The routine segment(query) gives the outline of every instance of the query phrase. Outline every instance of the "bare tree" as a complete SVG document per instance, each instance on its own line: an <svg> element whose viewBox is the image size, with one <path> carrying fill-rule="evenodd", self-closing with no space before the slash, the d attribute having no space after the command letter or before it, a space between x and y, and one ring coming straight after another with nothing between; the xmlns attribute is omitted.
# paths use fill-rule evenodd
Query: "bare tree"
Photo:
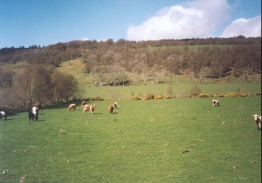
<svg viewBox="0 0 262 183"><path fill-rule="evenodd" d="M195 77L195 73L191 71L190 71L187 76L188 79L191 84L192 82Z"/></svg>
<svg viewBox="0 0 262 183"><path fill-rule="evenodd" d="M70 97L74 97L74 94L78 92L78 84L76 79L71 75L62 73L58 71L54 71L51 76L51 80L53 93L54 102L57 103L62 99L68 101Z"/></svg>
<svg viewBox="0 0 262 183"><path fill-rule="evenodd" d="M103 66L98 66L93 68L93 74L97 77L99 81L98 81L100 84L100 86L103 86L104 82L106 78L107 69L106 66L102 65Z"/></svg>
<svg viewBox="0 0 262 183"><path fill-rule="evenodd" d="M172 73L169 71L165 69L163 69L162 72L163 78L165 83L170 83L172 80Z"/></svg>
<svg viewBox="0 0 262 183"><path fill-rule="evenodd" d="M35 66L34 69L34 81L33 98L33 103L38 103L42 105L42 104L47 103L51 96L51 93L50 88L52 87L51 82L51 73L43 66Z"/></svg>
<svg viewBox="0 0 262 183"><path fill-rule="evenodd" d="M212 75L212 71L211 68L207 67L202 67L204 68L201 68L199 73L198 76L201 84L207 77Z"/></svg>
<svg viewBox="0 0 262 183"><path fill-rule="evenodd" d="M154 85L155 83L158 84L159 82L159 78L160 78L162 74L161 71L163 68L163 67L157 64L155 64L151 69L151 75L153 76L154 80Z"/></svg>
<svg viewBox="0 0 262 183"><path fill-rule="evenodd" d="M127 77L125 73L125 68L121 67L121 66L117 64L113 66L108 66L107 69L109 77L108 75L108 77L112 79L109 81L113 82L113 85L120 84L122 81L123 86L126 81Z"/></svg>
<svg viewBox="0 0 262 183"><path fill-rule="evenodd" d="M130 62L130 66L132 69L131 68L131 73L130 75L133 81L133 85L134 85L138 82L139 78L140 69L139 66L139 61L138 59L134 59L134 60Z"/></svg>
<svg viewBox="0 0 262 183"><path fill-rule="evenodd" d="M248 71L246 71L242 72L242 74L240 76L240 80L244 81L246 84L248 82L249 76Z"/></svg>
<svg viewBox="0 0 262 183"><path fill-rule="evenodd" d="M31 69L26 69L25 71L18 75L17 79L18 89L22 94L23 92L23 96L25 96L25 100L24 102L26 106L27 107L31 106L33 102L33 93L35 78L34 80L33 73L29 70Z"/></svg>
<svg viewBox="0 0 262 183"><path fill-rule="evenodd" d="M0 67L0 87L6 87L10 88L12 84L13 80L13 76L16 74L12 71L3 71Z"/></svg>
<svg viewBox="0 0 262 183"><path fill-rule="evenodd" d="M147 56L146 53L142 53L140 56L140 61L141 61L139 65L140 70L140 74L141 73L143 77L143 82L145 86L146 84L146 78L147 78L149 73L149 69L148 65L146 61L147 60Z"/></svg>

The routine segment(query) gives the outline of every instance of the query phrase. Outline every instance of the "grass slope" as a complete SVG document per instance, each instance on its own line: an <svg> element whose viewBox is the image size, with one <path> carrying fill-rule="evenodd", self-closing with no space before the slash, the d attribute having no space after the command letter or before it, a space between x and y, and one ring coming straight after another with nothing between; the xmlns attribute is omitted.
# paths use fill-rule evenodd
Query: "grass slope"
<svg viewBox="0 0 262 183"><path fill-rule="evenodd" d="M39 114L39 121L28 123L27 113L19 113L14 116L9 116L7 121L0 121L0 170L11 169L5 175L0 176L0 182L18 182L22 176L26 175L25 182L115 182L239 182L261 182L261 131L257 130L251 115L261 111L261 97L245 97L243 98L220 98L221 106L213 108L210 98L181 99L137 101L127 100L119 101L120 108L115 110L113 115L108 113L107 108L110 101L104 101L96 102L97 106L94 115L83 113L79 102L76 111L66 111L66 106L61 106L51 109L42 109ZM60 134L61 129L66 133ZM190 152L181 153L186 150Z"/></svg>

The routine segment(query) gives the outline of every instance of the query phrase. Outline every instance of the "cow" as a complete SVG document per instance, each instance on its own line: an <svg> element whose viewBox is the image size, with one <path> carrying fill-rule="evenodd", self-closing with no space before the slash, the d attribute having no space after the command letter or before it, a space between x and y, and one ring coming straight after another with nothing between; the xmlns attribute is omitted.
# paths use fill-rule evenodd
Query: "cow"
<svg viewBox="0 0 262 183"><path fill-rule="evenodd" d="M92 104L94 105L84 105L83 108L83 113L86 113L87 111L91 111L90 112L92 115L96 107L96 104Z"/></svg>
<svg viewBox="0 0 262 183"><path fill-rule="evenodd" d="M108 107L108 109L109 113L113 113L114 107L113 103L112 105L111 103Z"/></svg>
<svg viewBox="0 0 262 183"><path fill-rule="evenodd" d="M2 118L4 118L5 121L7 117L7 113L4 111L0 111L0 118L2 122Z"/></svg>
<svg viewBox="0 0 262 183"><path fill-rule="evenodd" d="M255 122L256 122L257 126L257 130L261 130L261 115L260 115L255 114L251 116L253 117Z"/></svg>
<svg viewBox="0 0 262 183"><path fill-rule="evenodd" d="M69 112L72 108L73 109L75 110L76 108L76 104L70 104L67 109Z"/></svg>
<svg viewBox="0 0 262 183"><path fill-rule="evenodd" d="M212 100L213 106L219 106L219 100L218 99L214 99Z"/></svg>

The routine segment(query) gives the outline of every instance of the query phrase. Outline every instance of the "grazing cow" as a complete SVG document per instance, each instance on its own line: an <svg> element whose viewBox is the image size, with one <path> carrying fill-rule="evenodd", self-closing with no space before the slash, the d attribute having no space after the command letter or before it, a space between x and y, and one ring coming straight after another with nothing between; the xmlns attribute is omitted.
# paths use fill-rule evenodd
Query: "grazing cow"
<svg viewBox="0 0 262 183"><path fill-rule="evenodd" d="M67 109L69 112L72 108L73 109L75 110L76 108L76 104L70 104Z"/></svg>
<svg viewBox="0 0 262 183"><path fill-rule="evenodd" d="M35 119L35 114L31 111L28 112L29 122L32 120L33 122Z"/></svg>
<svg viewBox="0 0 262 183"><path fill-rule="evenodd" d="M2 120L3 117L4 119L5 121L7 117L7 113L4 111L0 111L0 119Z"/></svg>
<svg viewBox="0 0 262 183"><path fill-rule="evenodd" d="M113 108L117 108L117 102L114 102L113 106L115 107Z"/></svg>
<svg viewBox="0 0 262 183"><path fill-rule="evenodd" d="M256 121L257 126L257 130L261 130L261 116L256 114L252 115L254 119L255 123Z"/></svg>
<svg viewBox="0 0 262 183"><path fill-rule="evenodd" d="M38 119L38 109L36 109L28 112L29 122L32 120L33 121L37 121Z"/></svg>
<svg viewBox="0 0 262 183"><path fill-rule="evenodd" d="M84 101L82 101L82 106L83 108L86 104L86 102Z"/></svg>
<svg viewBox="0 0 262 183"><path fill-rule="evenodd" d="M85 112L90 111L90 112L92 115L96 107L96 105L94 104L92 105L84 105L83 108L83 113L87 113Z"/></svg>
<svg viewBox="0 0 262 183"><path fill-rule="evenodd" d="M114 107L114 105L110 104L108 107L108 111L111 113L113 113Z"/></svg>
<svg viewBox="0 0 262 183"><path fill-rule="evenodd" d="M32 120L35 119L36 122L38 120L38 112L39 112L39 108L35 106L32 108L32 111L29 112L30 114L28 114L28 116L31 116L29 117L29 121L30 121L30 119L32 119ZM32 118L32 114L35 116ZM31 113L33 113L31 114ZM31 118L30 117L31 117Z"/></svg>
<svg viewBox="0 0 262 183"><path fill-rule="evenodd" d="M88 106L90 105L87 105L85 101L82 101L82 107L83 109Z"/></svg>
<svg viewBox="0 0 262 183"><path fill-rule="evenodd" d="M219 106L219 100L218 99L214 99L212 100L213 106Z"/></svg>

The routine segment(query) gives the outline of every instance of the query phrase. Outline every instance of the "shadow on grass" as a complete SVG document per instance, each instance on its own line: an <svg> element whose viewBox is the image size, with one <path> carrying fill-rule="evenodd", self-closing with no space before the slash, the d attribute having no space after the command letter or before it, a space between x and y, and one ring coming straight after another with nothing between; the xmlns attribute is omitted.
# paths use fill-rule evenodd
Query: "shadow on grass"
<svg viewBox="0 0 262 183"><path fill-rule="evenodd" d="M117 112L113 112L110 114L119 114Z"/></svg>
<svg viewBox="0 0 262 183"><path fill-rule="evenodd" d="M16 119L14 118L7 118L6 120L2 119L4 120L0 120L1 121L11 121Z"/></svg>

